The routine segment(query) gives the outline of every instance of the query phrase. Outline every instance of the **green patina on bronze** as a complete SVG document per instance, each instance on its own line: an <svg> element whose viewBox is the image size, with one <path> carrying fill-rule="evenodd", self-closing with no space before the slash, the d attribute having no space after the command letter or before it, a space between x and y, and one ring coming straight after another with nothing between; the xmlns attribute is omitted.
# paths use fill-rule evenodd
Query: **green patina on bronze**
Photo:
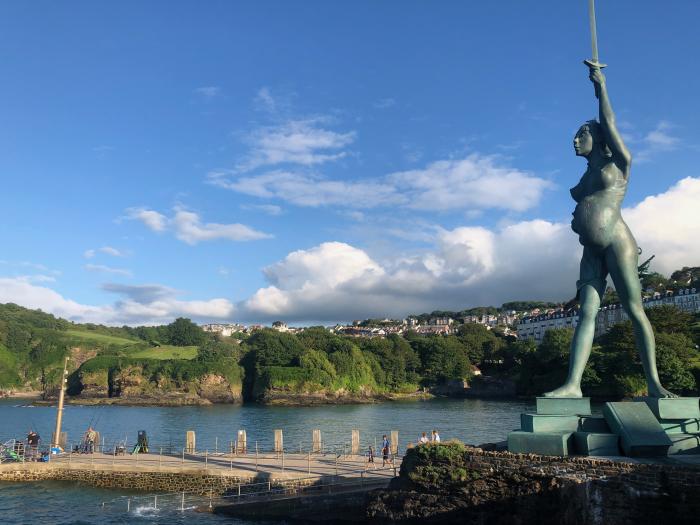
<svg viewBox="0 0 700 525"><path fill-rule="evenodd" d="M588 121L581 126L574 138L575 155L587 158L588 168L578 183L570 192L576 203L571 225L584 249L580 267L580 278L577 284L577 295L580 302L579 322L572 341L568 379L563 386L544 395L548 397L581 397L581 378L591 351L595 328L595 320L606 285L607 275L611 277L622 305L633 325L635 340L646 377L649 396L659 398L676 397L661 386L657 370L654 333L643 309L638 269L638 246L630 230L621 215L621 205L626 192L630 176L631 156L615 124L615 118L607 91L606 80L597 61L586 61L599 103L599 121Z"/></svg>
<svg viewBox="0 0 700 525"><path fill-rule="evenodd" d="M632 322L636 346L639 352L647 383L649 396L655 398L678 397L662 387L657 370L654 332L643 308L638 263L639 248L631 232L621 216L621 205L627 190L630 174L631 156L617 128L602 69L606 66L598 61L594 0L589 0L589 18L591 31L592 59L583 62L589 67L589 77L594 86L595 95L599 102L599 121L592 120L583 124L574 137L575 155L587 158L588 167L578 184L569 191L576 203L571 225L584 249L580 267L580 278L577 284L577 297L580 303L579 321L574 334L570 354L569 372L565 385L543 395L547 397L582 397L581 382L584 369L590 355L595 329L595 321L606 286L607 275L611 277L623 308Z"/></svg>

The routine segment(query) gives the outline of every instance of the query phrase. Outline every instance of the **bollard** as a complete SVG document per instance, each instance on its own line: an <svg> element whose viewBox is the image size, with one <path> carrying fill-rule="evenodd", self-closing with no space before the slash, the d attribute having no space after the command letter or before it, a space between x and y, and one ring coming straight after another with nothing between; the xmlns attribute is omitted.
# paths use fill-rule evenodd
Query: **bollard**
<svg viewBox="0 0 700 525"><path fill-rule="evenodd" d="M351 452L350 450L351 455L358 455L360 451L360 433L358 429L353 429L351 433Z"/></svg>
<svg viewBox="0 0 700 525"><path fill-rule="evenodd" d="M272 482L268 481L268 492L272 491L271 490L271 483Z"/></svg>
<svg viewBox="0 0 700 525"><path fill-rule="evenodd" d="M283 433L282 429L275 429L274 432L274 450L279 456L279 453L283 451L284 447L283 444Z"/></svg>
<svg viewBox="0 0 700 525"><path fill-rule="evenodd" d="M184 509L185 501L185 493L183 490L181 498L181 506L180 510L184 512L185 508Z"/></svg>
<svg viewBox="0 0 700 525"><path fill-rule="evenodd" d="M212 502L213 496L212 490L210 490L209 499L209 507L211 510L212 506Z"/></svg>
<svg viewBox="0 0 700 525"><path fill-rule="evenodd" d="M182 451L182 464L184 464L185 450L185 448L183 448Z"/></svg>
<svg viewBox="0 0 700 525"><path fill-rule="evenodd" d="M196 448L196 436L195 431L189 429L186 433L186 442L185 447L187 452L191 454L195 452Z"/></svg>
<svg viewBox="0 0 700 525"><path fill-rule="evenodd" d="M308 474L311 474L311 465L310 463L311 453L310 450L307 456L307 462L308 470Z"/></svg>
<svg viewBox="0 0 700 525"><path fill-rule="evenodd" d="M316 453L320 453L322 451L322 447L321 430L319 429L312 429L312 452Z"/></svg>
<svg viewBox="0 0 700 525"><path fill-rule="evenodd" d="M154 509L157 509L157 495L155 495L154 498Z"/></svg>
<svg viewBox="0 0 700 525"><path fill-rule="evenodd" d="M130 512L130 498L127 498L127 512Z"/></svg>
<svg viewBox="0 0 700 525"><path fill-rule="evenodd" d="M208 448L205 452L205 470L209 469L208 468Z"/></svg>
<svg viewBox="0 0 700 525"><path fill-rule="evenodd" d="M285 469L285 457L284 450L282 450L282 468L283 473Z"/></svg>
<svg viewBox="0 0 700 525"><path fill-rule="evenodd" d="M255 462L255 471L258 472L258 454L257 443L256 445Z"/></svg>
<svg viewBox="0 0 700 525"><path fill-rule="evenodd" d="M238 496L240 500L241 492L241 483L238 483Z"/></svg>
<svg viewBox="0 0 700 525"><path fill-rule="evenodd" d="M161 468L162 462L162 447L160 447L160 450L158 463L158 467Z"/></svg>
<svg viewBox="0 0 700 525"><path fill-rule="evenodd" d="M233 461L231 457L230 462L230 470L232 470L232 467Z"/></svg>
<svg viewBox="0 0 700 525"><path fill-rule="evenodd" d="M338 473L338 457L336 454L335 459L335 475L337 479Z"/></svg>
<svg viewBox="0 0 700 525"><path fill-rule="evenodd" d="M215 454L218 453L218 437L215 437Z"/></svg>

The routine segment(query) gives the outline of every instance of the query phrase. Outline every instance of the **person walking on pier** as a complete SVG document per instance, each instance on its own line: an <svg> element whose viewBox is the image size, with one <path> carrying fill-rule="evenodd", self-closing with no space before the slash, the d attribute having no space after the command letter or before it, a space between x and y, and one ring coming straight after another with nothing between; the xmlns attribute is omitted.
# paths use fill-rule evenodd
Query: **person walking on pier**
<svg viewBox="0 0 700 525"><path fill-rule="evenodd" d="M371 463L374 467L374 449L371 444L370 446L369 444L368 451L368 455L367 453L368 461L368 465Z"/></svg>

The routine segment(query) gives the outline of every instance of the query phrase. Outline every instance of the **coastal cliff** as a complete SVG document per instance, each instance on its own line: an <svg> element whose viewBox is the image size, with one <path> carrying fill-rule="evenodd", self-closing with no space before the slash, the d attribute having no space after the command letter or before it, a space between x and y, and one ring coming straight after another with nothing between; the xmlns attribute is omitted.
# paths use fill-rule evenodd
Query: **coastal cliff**
<svg viewBox="0 0 700 525"><path fill-rule="evenodd" d="M78 404L174 405L193 405L217 403L242 403L242 385L240 369L235 362L222 360L215 363L204 363L195 361L165 360L160 361L116 358L98 358L86 362L69 376L68 402Z"/></svg>

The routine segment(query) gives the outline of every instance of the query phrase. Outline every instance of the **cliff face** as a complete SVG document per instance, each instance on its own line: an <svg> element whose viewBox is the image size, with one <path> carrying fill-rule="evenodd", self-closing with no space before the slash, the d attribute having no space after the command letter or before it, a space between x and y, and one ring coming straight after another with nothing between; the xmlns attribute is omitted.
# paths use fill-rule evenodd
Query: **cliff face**
<svg viewBox="0 0 700 525"><path fill-rule="evenodd" d="M118 368L94 369L79 369L71 384L69 402L91 404L175 405L185 405L219 403L238 403L242 401L242 387L240 383L232 382L222 374L211 372L185 379L169 377L161 373L152 373L143 365L133 364Z"/></svg>

